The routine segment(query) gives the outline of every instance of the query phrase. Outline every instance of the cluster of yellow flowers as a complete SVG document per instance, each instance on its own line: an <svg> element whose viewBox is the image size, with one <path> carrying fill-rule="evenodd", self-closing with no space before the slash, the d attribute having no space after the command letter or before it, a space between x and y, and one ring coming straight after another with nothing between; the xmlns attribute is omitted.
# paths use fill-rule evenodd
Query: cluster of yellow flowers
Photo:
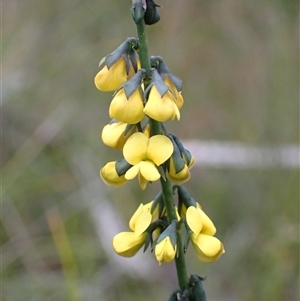
<svg viewBox="0 0 300 301"><path fill-rule="evenodd" d="M119 187L137 176L141 189L145 189L148 182L154 182L162 178L176 184L172 188L178 190L178 207L175 206L177 220L168 221L162 193L150 203L140 205L129 221L130 232L122 232L116 235L113 240L114 250L120 255L126 257L134 256L145 245L144 250L151 246L159 263L172 261L175 257L177 252L177 233L183 223L187 228L185 251L190 240L191 240L198 257L202 262L210 262L218 259L224 251L222 243L214 236L216 229L211 221L201 208L199 204L195 202L179 184L186 182L190 179L190 169L194 163L194 158L174 134L168 134L161 123L171 119L180 119L180 110L184 102L181 92L182 86L181 80L173 75L161 57L150 57L151 70L145 70L141 68L138 52L138 41L134 38L129 38L113 52L101 60L99 73L95 76L95 86L102 91L115 91L109 109L109 115L112 119L110 123L104 126L101 137L105 145L122 151L123 159L109 162L100 170L100 176L107 185ZM152 131L151 120L160 123L160 132Z"/></svg>
<svg viewBox="0 0 300 301"><path fill-rule="evenodd" d="M163 122L176 117L180 118L179 110L182 106L184 101L181 92L181 81L170 73L167 67L161 58L155 56L151 60L153 66L160 66L151 70L151 74L140 68L139 58L135 48L138 44L136 38L129 38L114 51L99 62L101 69L95 78L95 86L102 91L115 91L109 109L109 114L112 119L110 123L104 126L101 137L105 145L122 150L124 159L107 163L100 171L101 177L106 184L119 187L138 175L140 187L144 190L148 182L156 181L162 176L160 167L164 164L165 174L172 182L183 183L190 178L190 169L195 161L187 150L185 150L177 137L161 133L157 135L151 135L151 130L147 120L142 127L143 117L149 117L159 122ZM149 81L148 86L144 89L145 81Z"/></svg>
<svg viewBox="0 0 300 301"><path fill-rule="evenodd" d="M144 252L148 247L150 243L154 251L156 258L159 263L172 261L175 258L177 250L176 237L176 227L177 223L185 223L188 229L185 249L187 247L188 241L191 240L198 258L203 262L211 262L216 260L225 252L222 244L218 239L213 236L216 232L216 228L211 220L204 212L199 204L190 205L187 209L185 204L180 205L180 211L176 206L177 216L178 220L168 225L164 206L161 197L146 204L141 204L131 218L129 222L129 227L133 232L122 232L116 235L113 240L113 247L117 254L126 257L132 257L145 245Z"/></svg>

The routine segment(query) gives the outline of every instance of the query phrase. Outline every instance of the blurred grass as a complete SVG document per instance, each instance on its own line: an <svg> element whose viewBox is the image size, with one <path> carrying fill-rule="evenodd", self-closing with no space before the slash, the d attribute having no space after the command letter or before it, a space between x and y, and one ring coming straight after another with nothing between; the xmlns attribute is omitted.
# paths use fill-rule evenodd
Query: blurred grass
<svg viewBox="0 0 300 301"><path fill-rule="evenodd" d="M110 244L99 239L96 223L91 213L95 204L108 200L116 209L125 223L140 202L149 202L158 191L159 186L154 184L141 193L135 180L122 189L113 189L102 185L97 173L106 161L118 158L119 154L106 148L100 140L101 129L109 121L108 108L111 94L97 91L93 83L99 60L114 49L129 36L135 36L135 28L130 15L131 1L82 1L54 0L50 2L16 0L3 3L2 59L2 199L1 238L3 301L25 300L69 300L62 268L45 216L45 209L54 205L62 217L78 270L79 289L83 300L165 300L176 284L172 265L152 266L156 277L145 278L126 273L115 263L113 255L106 251L104 244ZM281 145L287 143L299 143L298 63L298 6L296 1L247 0L201 1L161 0L161 21L147 30L150 54L164 57L173 73L183 79L185 102L181 122L168 122L168 128L182 138L244 142L251 145ZM295 301L299 295L299 170L244 170L200 168L192 169L192 180L185 185L212 218L218 228L218 237L225 243L226 253L220 261L210 265L203 265L196 260L193 250L188 251L190 272L208 276L205 285L209 300L254 300Z"/></svg>

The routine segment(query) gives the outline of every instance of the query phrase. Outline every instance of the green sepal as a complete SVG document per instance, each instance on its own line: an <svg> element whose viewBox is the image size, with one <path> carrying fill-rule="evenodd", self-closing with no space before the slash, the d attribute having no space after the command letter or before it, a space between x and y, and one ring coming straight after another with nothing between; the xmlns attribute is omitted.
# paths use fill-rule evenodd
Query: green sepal
<svg viewBox="0 0 300 301"><path fill-rule="evenodd" d="M151 249L153 249L153 242L154 244L153 237L153 232L158 228L162 230L166 228L167 227L167 223L164 221L160 219L158 219L156 220L150 224L146 231L145 231L147 234L143 252L144 252L148 249L149 245L151 245Z"/></svg>
<svg viewBox="0 0 300 301"><path fill-rule="evenodd" d="M152 0L146 0L147 7L145 13L144 17L144 21L146 25L152 25L156 23L160 20L160 16L158 12L157 7L161 7L161 6L157 4Z"/></svg>
<svg viewBox="0 0 300 301"><path fill-rule="evenodd" d="M131 9L132 11L132 16L135 23L138 24L144 17L147 7L146 0L135 0L133 4Z"/></svg>
<svg viewBox="0 0 300 301"><path fill-rule="evenodd" d="M183 248L184 252L185 253L186 253L190 240L190 235L192 232L185 221L184 223L186 231L184 242Z"/></svg>
<svg viewBox="0 0 300 301"><path fill-rule="evenodd" d="M156 166L157 169L159 173L163 179L165 181L166 181L166 177L165 172L162 166Z"/></svg>
<svg viewBox="0 0 300 301"><path fill-rule="evenodd" d="M124 132L124 137L126 137L133 128L136 127L136 124L127 124Z"/></svg>
<svg viewBox="0 0 300 301"><path fill-rule="evenodd" d="M169 236L172 244L175 250L175 246L177 243L177 231L176 233L177 225L177 220L173 220L169 226L161 233L156 242L156 244L163 240L164 239Z"/></svg>
<svg viewBox="0 0 300 301"><path fill-rule="evenodd" d="M171 90L169 86L166 85L163 81L161 77L158 73L156 69L152 70L152 76L151 81L149 85L146 89L144 93L144 94L147 100L148 93L154 84L159 93L161 97L162 98L169 90L175 97L174 93L175 92Z"/></svg>
<svg viewBox="0 0 300 301"><path fill-rule="evenodd" d="M173 138L173 135L169 134L168 135L168 136L170 139L172 141L174 150L172 156L170 157L174 160L173 161L175 168L175 172L176 174L180 172L185 166L186 165L181 156L181 153L178 147ZM169 159L169 164L171 164L170 160Z"/></svg>
<svg viewBox="0 0 300 301"><path fill-rule="evenodd" d="M136 51L135 52L133 48L130 49L132 50L130 50L128 55L129 57L129 59L132 65L135 72L137 72L138 68L138 66L137 62L139 58L139 57ZM127 74L129 71L128 69L128 71ZM126 67L127 69L127 66Z"/></svg>
<svg viewBox="0 0 300 301"><path fill-rule="evenodd" d="M115 168L117 173L119 177L125 174L132 166L133 165L129 164L124 158L122 159L121 159L117 161L116 160Z"/></svg>
<svg viewBox="0 0 300 301"><path fill-rule="evenodd" d="M182 90L182 80L179 78L173 75L167 65L162 58L163 57L157 56L151 56L150 58L150 62L152 67L156 68L156 69L163 79L167 76L168 76L175 86L178 92Z"/></svg>
<svg viewBox="0 0 300 301"><path fill-rule="evenodd" d="M186 208L190 207L191 206L197 207L196 202L189 194L186 189L185 189L181 186L180 185L176 185L178 197L178 206L179 214L181 214L181 208L183 204L184 204Z"/></svg>
<svg viewBox="0 0 300 301"><path fill-rule="evenodd" d="M116 92L120 90L122 88L124 88L125 96L126 94L127 100L138 88L140 92L142 97L143 97L143 92L141 86L141 84L143 76L144 69L141 69L137 71L137 73L132 76L129 80L119 87L117 91Z"/></svg>
<svg viewBox="0 0 300 301"><path fill-rule="evenodd" d="M189 166L190 162L191 164L192 157L191 153L186 149L184 147L182 143L179 138L175 135L174 134L170 134L173 138L180 151L181 155L181 157L185 159L186 160L186 164Z"/></svg>
<svg viewBox="0 0 300 301"><path fill-rule="evenodd" d="M157 209L159 210L158 213L158 218L160 218L161 217L165 207L163 199L163 195L161 190L155 197L152 204L150 211L151 214L153 214L158 204L159 208Z"/></svg>
<svg viewBox="0 0 300 301"><path fill-rule="evenodd" d="M193 301L206 301L206 296L202 281L206 279L194 274L190 276L189 283L189 287L191 288L192 298Z"/></svg>
<svg viewBox="0 0 300 301"><path fill-rule="evenodd" d="M152 236L147 230L147 234L146 239L144 245L143 252L145 252L148 248L151 243L151 246L153 242L152 237Z"/></svg>

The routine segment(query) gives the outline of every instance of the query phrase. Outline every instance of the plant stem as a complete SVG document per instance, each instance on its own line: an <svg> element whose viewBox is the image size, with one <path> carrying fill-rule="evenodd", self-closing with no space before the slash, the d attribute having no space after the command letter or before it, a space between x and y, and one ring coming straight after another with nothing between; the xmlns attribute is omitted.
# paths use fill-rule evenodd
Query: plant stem
<svg viewBox="0 0 300 301"><path fill-rule="evenodd" d="M177 245L178 255L175 259L177 274L178 282L181 290L188 289L188 280L184 254L182 240L179 232L177 232ZM141 67L149 71L151 68L148 52L148 48L145 30L145 25L143 20L142 20L136 24L138 37L139 41L139 54L141 65ZM173 220L177 220L177 216L175 208L173 193L171 182L167 179L165 180L161 177L161 183L164 201L165 203L167 215L170 224ZM150 126L151 136L161 134L162 130L161 123L149 118L149 122ZM147 83L144 83L145 87L147 87Z"/></svg>
<svg viewBox="0 0 300 301"><path fill-rule="evenodd" d="M177 233L177 256L175 257L175 261L177 273L178 282L181 290L187 289L188 287L188 280L184 254L182 241L181 238L179 231ZM165 181L162 177L161 179L161 183L164 201L165 203L167 215L170 224L173 220L177 220L177 216L175 208L173 193L171 182L167 179Z"/></svg>

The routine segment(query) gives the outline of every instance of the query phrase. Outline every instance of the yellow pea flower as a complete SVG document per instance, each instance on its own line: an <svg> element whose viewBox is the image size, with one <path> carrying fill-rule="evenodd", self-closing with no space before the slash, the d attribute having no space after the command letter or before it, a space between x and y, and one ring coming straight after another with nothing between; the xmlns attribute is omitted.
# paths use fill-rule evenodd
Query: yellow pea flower
<svg viewBox="0 0 300 301"><path fill-rule="evenodd" d="M131 96L127 99L127 97L124 88L121 88L115 95L113 98L109 108L109 113L110 117L121 121L125 123L131 124L135 124L139 122L143 119L144 115L143 108L144 110L143 100L141 92L139 89L136 89Z"/></svg>
<svg viewBox="0 0 300 301"><path fill-rule="evenodd" d="M100 171L100 176L104 182L106 184L110 186L120 187L126 184L127 181L124 175L120 176L117 174L116 169L116 161L111 161L113 162L108 162Z"/></svg>
<svg viewBox="0 0 300 301"><path fill-rule="evenodd" d="M124 135L127 124L123 122L119 121L121 122L117 122L105 125L102 131L101 136L103 143L108 146L114 148L121 150L122 150L125 143L128 139L135 131L136 129L134 125L127 134L126 136Z"/></svg>
<svg viewBox="0 0 300 301"><path fill-rule="evenodd" d="M166 161L170 156L173 152L173 145L169 138L163 135L156 135L149 138L146 134L138 132L133 134L127 141L124 146L123 151L123 155L125 159L129 164L133 165L125 174L125 179L131 180L138 175L139 177L139 182L142 189L146 188L147 181L154 181L158 180L161 176L157 169L157 167Z"/></svg>
<svg viewBox="0 0 300 301"><path fill-rule="evenodd" d="M124 83L128 80L128 76L126 70L126 62L123 56L116 63L109 68L105 65L103 67L98 73L94 79L96 87L100 90L105 92L109 91L113 91L117 89L120 85ZM130 69L131 75L134 70L131 64L130 63Z"/></svg>
<svg viewBox="0 0 300 301"><path fill-rule="evenodd" d="M113 244L114 251L119 255L125 257L131 257L135 255L140 249L144 244L146 239L147 233L137 234L134 232L121 232L116 235L113 239L112 245Z"/></svg>
<svg viewBox="0 0 300 301"><path fill-rule="evenodd" d="M173 246L173 245L169 236L166 237L158 243L156 244L155 249L155 254L156 258L160 264L164 262L168 262L172 261L175 257L177 249L177 245Z"/></svg>
<svg viewBox="0 0 300 301"><path fill-rule="evenodd" d="M212 236L216 233L216 229L213 223L210 219L204 212L198 204L197 207L191 206L186 210L186 220L188 225L192 232L190 237L194 248L199 259L204 262L211 262L217 260L225 251L222 243L218 239Z"/></svg>
<svg viewBox="0 0 300 301"><path fill-rule="evenodd" d="M178 108L175 102L176 100L173 94L169 91L167 91L161 98L161 96L155 85L153 85L150 90L148 100L146 104L144 109L144 113L153 119L162 122L172 119L172 120L176 117L179 121L180 117L180 113Z"/></svg>

